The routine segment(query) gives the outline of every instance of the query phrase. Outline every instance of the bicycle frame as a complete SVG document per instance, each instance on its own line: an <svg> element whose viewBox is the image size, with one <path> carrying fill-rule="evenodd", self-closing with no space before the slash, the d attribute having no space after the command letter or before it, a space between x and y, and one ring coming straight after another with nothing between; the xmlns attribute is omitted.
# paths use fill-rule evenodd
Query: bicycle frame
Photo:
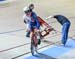
<svg viewBox="0 0 75 59"><path fill-rule="evenodd" d="M34 51L36 51L37 52L38 43L37 32L36 33L34 29L31 35L31 51L32 55L34 55ZM34 50L34 49L35 49L36 50Z"/></svg>

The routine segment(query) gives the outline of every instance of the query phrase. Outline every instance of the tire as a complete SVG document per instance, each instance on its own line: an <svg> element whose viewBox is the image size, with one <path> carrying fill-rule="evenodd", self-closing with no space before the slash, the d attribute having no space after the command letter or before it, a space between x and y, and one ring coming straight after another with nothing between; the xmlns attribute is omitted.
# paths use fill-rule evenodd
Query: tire
<svg viewBox="0 0 75 59"><path fill-rule="evenodd" d="M34 54L35 49L34 51L35 47L37 47L38 43L36 40L37 40L37 36L36 38L35 34L33 34L31 40L31 52L33 56ZM35 41L36 41L36 42L35 43Z"/></svg>

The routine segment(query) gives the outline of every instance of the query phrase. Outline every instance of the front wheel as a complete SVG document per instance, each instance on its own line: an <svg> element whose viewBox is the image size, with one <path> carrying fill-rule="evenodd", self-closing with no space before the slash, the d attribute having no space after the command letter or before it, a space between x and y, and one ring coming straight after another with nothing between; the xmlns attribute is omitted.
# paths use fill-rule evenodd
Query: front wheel
<svg viewBox="0 0 75 59"><path fill-rule="evenodd" d="M34 33L33 35L32 33L31 44L31 51L32 55L34 55L34 51L38 51L34 49L36 49L38 44L37 38Z"/></svg>

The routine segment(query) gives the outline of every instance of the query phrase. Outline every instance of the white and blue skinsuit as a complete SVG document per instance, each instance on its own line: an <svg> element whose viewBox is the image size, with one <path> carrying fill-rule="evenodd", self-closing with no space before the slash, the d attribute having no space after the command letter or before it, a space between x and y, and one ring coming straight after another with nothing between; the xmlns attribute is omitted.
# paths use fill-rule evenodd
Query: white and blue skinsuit
<svg viewBox="0 0 75 59"><path fill-rule="evenodd" d="M26 37L29 37L30 33L30 31L31 31L35 28L39 29L40 27L40 22L38 20L37 16L35 12L32 12L31 17L29 17L25 15L23 16L24 20L25 21L27 25L27 29L30 30L26 33ZM35 22L32 22L33 21Z"/></svg>
<svg viewBox="0 0 75 59"><path fill-rule="evenodd" d="M32 11L31 17L31 21L29 23L29 27L31 32L34 28L39 29L40 27L40 23L38 19L36 14L33 12Z"/></svg>
<svg viewBox="0 0 75 59"><path fill-rule="evenodd" d="M62 43L65 45L67 41L68 37L68 34L71 23L70 22L65 16L61 15L55 15L54 18L56 18L59 23L63 26L62 29Z"/></svg>

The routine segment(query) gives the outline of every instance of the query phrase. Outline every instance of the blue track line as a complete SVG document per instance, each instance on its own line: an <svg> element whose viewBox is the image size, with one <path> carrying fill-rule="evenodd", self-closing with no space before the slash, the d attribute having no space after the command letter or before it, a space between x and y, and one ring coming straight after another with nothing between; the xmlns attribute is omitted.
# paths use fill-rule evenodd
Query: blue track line
<svg viewBox="0 0 75 59"><path fill-rule="evenodd" d="M74 47L75 49L75 41L74 41L71 39L70 38L67 42L65 47L62 45L52 46L54 47L48 48L48 49L41 52L39 52L41 53L34 56L30 56L24 59L56 59L56 57L60 56L68 52L70 52Z"/></svg>

